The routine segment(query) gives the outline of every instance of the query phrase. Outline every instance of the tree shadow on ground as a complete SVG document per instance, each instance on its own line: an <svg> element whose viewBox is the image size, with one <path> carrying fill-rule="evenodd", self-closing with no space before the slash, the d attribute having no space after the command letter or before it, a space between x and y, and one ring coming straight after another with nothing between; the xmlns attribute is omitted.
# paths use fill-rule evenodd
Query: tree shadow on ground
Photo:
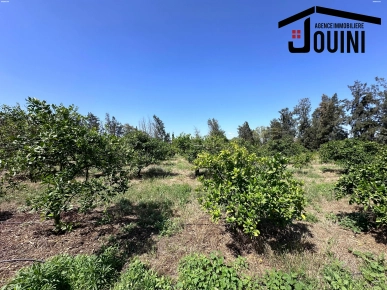
<svg viewBox="0 0 387 290"><path fill-rule="evenodd" d="M141 202L137 204L134 204L127 199L121 199L113 206L107 209L105 213L109 218L105 219L105 221L97 220L97 228L101 223L113 225L119 225L118 229L114 233L110 233L110 238L108 242L105 246L118 246L126 259L134 255L142 254L154 249L155 241L151 238L155 235L159 234L163 229L167 221L173 214L171 202Z"/></svg>
<svg viewBox="0 0 387 290"><path fill-rule="evenodd" d="M334 169L325 167L320 170L324 173L333 173L338 174L340 175L345 173L347 171L343 169Z"/></svg>
<svg viewBox="0 0 387 290"><path fill-rule="evenodd" d="M0 211L0 222L3 222L11 218L12 218L13 214L12 212L8 211Z"/></svg>
<svg viewBox="0 0 387 290"><path fill-rule="evenodd" d="M259 254L263 254L266 252L268 247L275 253L282 253L289 252L293 253L308 252L316 253L316 245L306 239L313 238L313 235L306 224L300 222L294 223L284 227L279 227L275 226L269 222L262 222L260 226L260 235L257 237L251 238L239 229L227 226L227 231L231 234L233 241L226 246L233 252L235 256L241 255L243 253L249 253L254 252Z"/></svg>
<svg viewBox="0 0 387 290"><path fill-rule="evenodd" d="M178 174L173 172L167 171L160 167L152 167L145 171L141 174L142 178L148 179L151 178L162 178L174 176L177 176Z"/></svg>
<svg viewBox="0 0 387 290"><path fill-rule="evenodd" d="M366 212L362 210L362 207L355 207L360 211L350 212L341 212L336 215L336 221L343 227L353 231L355 233L359 233L361 232L370 234L374 238L377 243L387 244L387 227L385 226L378 227L375 222L376 218L372 212Z"/></svg>

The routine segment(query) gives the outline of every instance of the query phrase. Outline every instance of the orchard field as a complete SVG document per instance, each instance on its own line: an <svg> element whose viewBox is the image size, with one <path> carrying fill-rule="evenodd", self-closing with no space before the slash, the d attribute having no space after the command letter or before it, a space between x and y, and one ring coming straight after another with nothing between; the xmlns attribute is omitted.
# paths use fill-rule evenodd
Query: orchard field
<svg viewBox="0 0 387 290"><path fill-rule="evenodd" d="M0 279L1 289L387 289L387 263L383 255L387 252L387 158L385 114L387 91L355 84L351 89L355 99L342 101L323 95L320 105L311 115L309 99L302 99L293 111L281 109L279 118L272 120L270 126L251 130L247 121L238 128L238 138L228 140L216 119L208 119L209 135L169 134L160 118L154 115L152 120L142 120L138 127L120 123L107 113L104 125L92 112L83 117L74 106L52 105L38 99L28 98L26 109L3 105L0 111ZM378 106L365 106L367 101ZM384 80L376 78L380 87ZM345 123L352 128L346 132Z"/></svg>

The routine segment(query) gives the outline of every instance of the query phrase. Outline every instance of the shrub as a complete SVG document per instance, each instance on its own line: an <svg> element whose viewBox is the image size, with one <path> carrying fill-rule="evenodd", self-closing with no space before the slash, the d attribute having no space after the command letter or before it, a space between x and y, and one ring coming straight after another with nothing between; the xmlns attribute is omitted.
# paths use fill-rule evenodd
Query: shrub
<svg viewBox="0 0 387 290"><path fill-rule="evenodd" d="M140 261L136 259L131 262L126 270L121 276L118 282L114 285L113 290L124 290L128 289L133 290L166 290L173 289L171 280L165 277L157 275L153 270L147 268L145 264Z"/></svg>
<svg viewBox="0 0 387 290"><path fill-rule="evenodd" d="M238 259L235 264L230 266L225 264L222 256L212 253L208 259L205 255L193 254L187 256L180 261L179 268L179 275L177 287L179 289L189 290L210 289L217 289L221 290L232 289L246 289L249 283L249 279L241 277L236 271L241 267L248 267L244 260Z"/></svg>
<svg viewBox="0 0 387 290"><path fill-rule="evenodd" d="M125 149L117 137L99 134L94 130L89 130L85 124L85 117L79 114L74 106L50 105L44 101L28 98L26 125L28 129L13 139L15 151L7 160L8 176L24 174L33 182L42 182L47 186L42 194L29 201L35 209L41 211L43 216L54 220L54 225L57 230L64 230L61 220L61 213L69 208L71 202L77 197L81 200L81 209L85 211L91 208L98 199L105 200L115 193L125 191L128 183L127 172L123 169L124 165L123 161L130 155L130 151ZM100 179L90 178L89 173L90 168L95 168L103 172ZM81 176L85 178L81 181L76 179Z"/></svg>
<svg viewBox="0 0 387 290"><path fill-rule="evenodd" d="M258 226L261 220L266 219L278 225L286 225L294 219L302 217L305 201L302 183L292 178L292 174L286 170L287 159L278 154L272 157L264 157L260 158L253 154L248 153L247 149L241 147L236 144L232 144L229 149L222 150L219 154L213 155L206 153L201 153L195 163L198 168L208 168L209 177L200 177L202 182L206 195L199 200L205 209L209 211L216 222L222 215L224 211L226 215L226 221L231 224L242 228L244 233L254 236L259 236Z"/></svg>
<svg viewBox="0 0 387 290"><path fill-rule="evenodd" d="M348 195L350 196L349 203L351 204L355 203L363 206L364 210L367 211L373 212L376 218L376 223L379 225L387 225L387 148L384 148L376 157L373 162L366 164L361 164L357 166L352 166L348 169L348 173L340 177L339 181L335 184L335 194L338 199Z"/></svg>
<svg viewBox="0 0 387 290"><path fill-rule="evenodd" d="M346 168L348 168L352 165L366 164L373 160L375 156L380 150L380 145L375 142L356 140L358 139L344 139L346 140L335 141L331 141L324 144L320 147L319 154L321 162L326 163L333 162Z"/></svg>
<svg viewBox="0 0 387 290"><path fill-rule="evenodd" d="M289 157L301 154L302 153L307 152L307 149L299 143L298 142L294 142L292 138L288 137L285 137L281 139L271 140L264 145L262 146L266 156L271 156L280 153L285 156Z"/></svg>
<svg viewBox="0 0 387 290"><path fill-rule="evenodd" d="M44 263L39 263L23 269L18 272L11 282L2 288L2 290L21 289L67 290L76 289L82 290L93 289L109 289L109 284L118 277L119 271L123 264L121 262L116 248L108 248L100 256L92 255L80 255L72 257L66 254L56 256L52 258Z"/></svg>
<svg viewBox="0 0 387 290"><path fill-rule="evenodd" d="M169 143L163 141L156 138L151 137L146 133L138 130L134 130L134 131L127 133L123 138L125 145L133 152L127 161L132 167L137 169L137 175L140 176L142 169L152 164L157 164L161 161L165 160L172 156L173 152L171 148Z"/></svg>
<svg viewBox="0 0 387 290"><path fill-rule="evenodd" d="M293 164L294 167L298 169L301 169L307 166L311 163L313 156L314 155L310 152L306 152L308 153L301 153L292 157L290 163Z"/></svg>
<svg viewBox="0 0 387 290"><path fill-rule="evenodd" d="M266 272L264 276L259 280L260 287L254 288L252 289L266 289L270 290L281 289L289 289L306 290L310 290L314 289L310 283L302 281L304 277L302 275L295 273L286 273L281 271L275 270L271 270Z"/></svg>

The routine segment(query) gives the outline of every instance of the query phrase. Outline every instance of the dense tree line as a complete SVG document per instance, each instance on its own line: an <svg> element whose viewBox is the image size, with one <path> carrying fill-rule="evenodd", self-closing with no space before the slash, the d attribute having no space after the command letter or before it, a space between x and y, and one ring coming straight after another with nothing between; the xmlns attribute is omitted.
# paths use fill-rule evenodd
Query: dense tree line
<svg viewBox="0 0 387 290"><path fill-rule="evenodd" d="M279 110L279 117L271 120L269 127L262 126L258 127L254 130L251 129L247 121L238 127L238 138L256 145L264 145L271 142L274 143L282 142L279 140L288 140L288 142L296 142L308 149L317 149L323 144L330 141L339 140L343 140L349 137L362 140L375 141L383 144L387 144L387 82L382 78L375 77L376 84L369 85L356 80L353 85L348 86L353 98L340 100L336 93L331 97L323 94L320 102L317 108L312 112L311 103L309 98L302 98L293 109L286 108Z"/></svg>

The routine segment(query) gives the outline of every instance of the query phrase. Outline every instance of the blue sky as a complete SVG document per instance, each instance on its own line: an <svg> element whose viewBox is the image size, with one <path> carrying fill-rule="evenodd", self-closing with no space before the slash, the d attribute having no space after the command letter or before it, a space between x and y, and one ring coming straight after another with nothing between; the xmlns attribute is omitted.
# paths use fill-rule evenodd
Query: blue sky
<svg viewBox="0 0 387 290"><path fill-rule="evenodd" d="M28 96L46 100L50 103L75 104L83 115L92 112L101 118L108 112L121 122L137 126L140 119L150 117L155 114L163 120L167 131L177 134L181 132L193 133L195 125L204 135L208 132L207 123L208 118L216 118L230 138L236 135L238 126L247 120L252 128L269 125L270 120L279 116L278 111L286 107L293 108L301 98L309 97L314 110L324 94L331 96L337 92L339 99L350 98L349 86L356 80L372 83L376 76L387 78L387 0L375 3L371 0L314 1L200 0L126 0L104 1L79 0L75 1L51 0L10 0L0 3L0 104L14 105L18 102L23 105ZM287 51L292 29L303 29L303 19L278 30L278 22L283 19L315 5L383 18L382 25L365 24L366 38L366 53L324 53L293 54ZM311 16L312 34L315 22L355 22L345 19L315 14ZM294 42L298 46L304 45L302 39Z"/></svg>

